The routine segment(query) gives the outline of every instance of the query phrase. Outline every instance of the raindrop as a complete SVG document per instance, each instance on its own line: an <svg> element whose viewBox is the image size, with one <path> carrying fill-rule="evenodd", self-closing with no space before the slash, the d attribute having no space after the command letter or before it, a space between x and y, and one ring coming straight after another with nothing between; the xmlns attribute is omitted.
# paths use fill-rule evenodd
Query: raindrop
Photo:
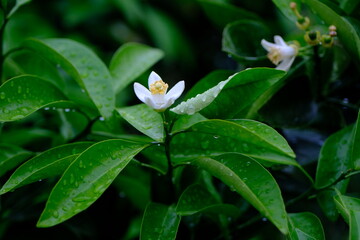
<svg viewBox="0 0 360 240"><path fill-rule="evenodd" d="M268 219L266 218L262 218L263 223L264 222L268 221Z"/></svg>
<svg viewBox="0 0 360 240"><path fill-rule="evenodd" d="M18 93L20 94L22 91L22 87L20 86L18 86Z"/></svg>
<svg viewBox="0 0 360 240"><path fill-rule="evenodd" d="M59 216L58 210L57 212L56 209L53 213L53 216L56 218L60 217Z"/></svg>
<svg viewBox="0 0 360 240"><path fill-rule="evenodd" d="M248 168L251 164L251 162L249 160L247 163L246 161L246 165Z"/></svg>
<svg viewBox="0 0 360 240"><path fill-rule="evenodd" d="M215 138L213 139L219 139L219 136L217 135L212 136Z"/></svg>
<svg viewBox="0 0 360 240"><path fill-rule="evenodd" d="M205 102L207 98L205 97L207 96L203 96L202 99L203 102Z"/></svg>
<svg viewBox="0 0 360 240"><path fill-rule="evenodd" d="M249 152L249 147L247 143L243 143L242 145L244 153L245 152Z"/></svg>
<svg viewBox="0 0 360 240"><path fill-rule="evenodd" d="M66 112L70 112L72 110L68 108L65 108L64 111Z"/></svg>
<svg viewBox="0 0 360 240"><path fill-rule="evenodd" d="M100 117L99 119L100 121L104 121L106 119L104 117Z"/></svg>
<svg viewBox="0 0 360 240"><path fill-rule="evenodd" d="M5 92L1 92L0 95L0 99L5 99L6 95Z"/></svg>

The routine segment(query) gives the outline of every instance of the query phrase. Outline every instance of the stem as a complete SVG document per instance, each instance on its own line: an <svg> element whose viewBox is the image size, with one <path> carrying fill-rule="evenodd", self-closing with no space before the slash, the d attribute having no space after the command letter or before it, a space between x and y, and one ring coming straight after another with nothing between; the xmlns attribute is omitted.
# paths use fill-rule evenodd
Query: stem
<svg viewBox="0 0 360 240"><path fill-rule="evenodd" d="M68 142L68 143L72 143L77 141L83 138L84 137L90 132L93 125L99 118L100 117L97 117L95 118L88 122L88 123L85 129L72 139L69 141Z"/></svg>

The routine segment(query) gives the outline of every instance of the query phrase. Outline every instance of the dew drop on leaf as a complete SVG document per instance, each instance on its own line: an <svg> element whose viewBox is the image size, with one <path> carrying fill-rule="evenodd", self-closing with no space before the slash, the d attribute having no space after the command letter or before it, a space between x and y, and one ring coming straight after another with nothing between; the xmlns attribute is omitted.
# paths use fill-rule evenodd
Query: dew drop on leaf
<svg viewBox="0 0 360 240"><path fill-rule="evenodd" d="M6 93L5 92L1 92L0 95L0 99L5 99L6 97Z"/></svg>

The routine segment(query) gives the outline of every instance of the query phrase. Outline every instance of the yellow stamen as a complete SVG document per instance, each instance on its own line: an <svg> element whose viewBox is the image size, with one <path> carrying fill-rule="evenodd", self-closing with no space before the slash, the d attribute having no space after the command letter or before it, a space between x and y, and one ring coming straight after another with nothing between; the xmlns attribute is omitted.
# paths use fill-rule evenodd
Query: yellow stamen
<svg viewBox="0 0 360 240"><path fill-rule="evenodd" d="M161 80L157 80L159 81L156 81L152 84L150 84L150 90L151 94L159 94L164 95L166 93L168 86L168 84L167 84Z"/></svg>
<svg viewBox="0 0 360 240"><path fill-rule="evenodd" d="M276 65L278 65L281 60L282 60L282 56L279 49L275 48L271 48L268 54L267 55L267 56L272 63Z"/></svg>

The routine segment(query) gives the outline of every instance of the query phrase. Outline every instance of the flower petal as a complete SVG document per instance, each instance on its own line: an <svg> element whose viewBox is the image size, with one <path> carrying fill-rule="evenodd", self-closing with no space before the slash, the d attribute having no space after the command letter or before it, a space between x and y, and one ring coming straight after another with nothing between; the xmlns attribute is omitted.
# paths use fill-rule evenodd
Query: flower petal
<svg viewBox="0 0 360 240"><path fill-rule="evenodd" d="M293 63L296 56L294 56L290 58L285 58L275 69L287 71L289 70L292 64Z"/></svg>
<svg viewBox="0 0 360 240"><path fill-rule="evenodd" d="M276 35L275 37L274 35L274 41L276 45L284 47L282 46L285 46L287 47L288 46L281 36Z"/></svg>
<svg viewBox="0 0 360 240"><path fill-rule="evenodd" d="M278 48L278 46L276 44L269 42L264 39L261 40L261 45L264 46L262 47L268 51L271 51L272 48Z"/></svg>
<svg viewBox="0 0 360 240"><path fill-rule="evenodd" d="M136 95L141 101L145 103L146 97L151 97L151 93L150 92L147 88L140 84L136 82L134 84L134 91Z"/></svg>
<svg viewBox="0 0 360 240"><path fill-rule="evenodd" d="M153 71L152 71L150 75L149 74L148 82L149 88L150 90L150 85L154 83L156 81L162 80L161 79L161 78L158 74Z"/></svg>
<svg viewBox="0 0 360 240"><path fill-rule="evenodd" d="M179 81L181 82L178 82L175 86L171 88L169 92L165 95L165 99L170 99L168 100L172 99L173 101L173 102L178 98L179 98L183 91L184 91L185 87L185 82L183 81Z"/></svg>

